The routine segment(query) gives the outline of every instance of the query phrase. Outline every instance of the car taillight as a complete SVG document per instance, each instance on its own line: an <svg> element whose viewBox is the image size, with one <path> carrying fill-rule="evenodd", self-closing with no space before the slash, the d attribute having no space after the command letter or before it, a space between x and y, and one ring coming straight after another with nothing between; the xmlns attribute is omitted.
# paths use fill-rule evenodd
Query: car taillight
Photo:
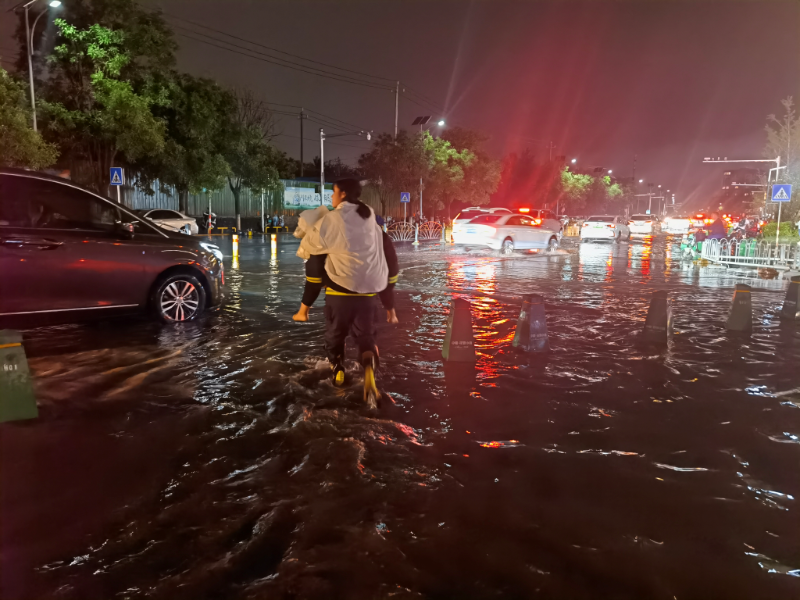
<svg viewBox="0 0 800 600"><path fill-rule="evenodd" d="M634 225L634 221L629 221L628 224L630 225Z"/></svg>
<svg viewBox="0 0 800 600"><path fill-rule="evenodd" d="M652 224L652 221L646 221L645 224Z"/></svg>
<svg viewBox="0 0 800 600"><path fill-rule="evenodd" d="M615 229L615 224L607 224L608 227L613 229L614 227Z"/></svg>
<svg viewBox="0 0 800 600"><path fill-rule="evenodd" d="M710 219L704 219L703 223L704 222L706 224L711 224L712 222L712 220Z"/></svg>
<svg viewBox="0 0 800 600"><path fill-rule="evenodd" d="M533 224L536 225L541 225L542 221L542 219L536 218L533 219Z"/></svg>
<svg viewBox="0 0 800 600"><path fill-rule="evenodd" d="M589 225L588 222L584 222L582 225L582 227L587 227Z"/></svg>

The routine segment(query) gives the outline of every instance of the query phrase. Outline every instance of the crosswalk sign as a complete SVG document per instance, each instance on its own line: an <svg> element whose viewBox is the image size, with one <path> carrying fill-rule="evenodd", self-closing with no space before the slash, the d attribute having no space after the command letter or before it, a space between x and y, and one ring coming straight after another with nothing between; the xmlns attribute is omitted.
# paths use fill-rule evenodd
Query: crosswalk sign
<svg viewBox="0 0 800 600"><path fill-rule="evenodd" d="M410 196L410 192L401 192L401 200L400 198L401 203L410 203L411 198Z"/></svg>
<svg viewBox="0 0 800 600"><path fill-rule="evenodd" d="M791 198L792 190L792 184L777 184L772 186L772 202L790 202Z"/></svg>
<svg viewBox="0 0 800 600"><path fill-rule="evenodd" d="M111 185L115 185L119 186L123 185L124 180L123 171L123 167L110 167L110 181Z"/></svg>

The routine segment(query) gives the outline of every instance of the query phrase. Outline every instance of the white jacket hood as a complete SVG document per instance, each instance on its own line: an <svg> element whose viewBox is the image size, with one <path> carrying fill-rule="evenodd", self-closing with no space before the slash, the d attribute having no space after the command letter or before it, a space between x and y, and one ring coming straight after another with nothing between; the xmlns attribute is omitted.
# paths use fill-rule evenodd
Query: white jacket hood
<svg viewBox="0 0 800 600"><path fill-rule="evenodd" d="M370 207L370 216L365 219L358 215L356 204L342 202L336 209L322 216L310 229L302 239L298 257L302 251L310 255L325 254L329 255L325 265L326 272L332 281L341 286L356 293L378 293L386 288L388 280L388 267L383 250L383 233L375 218L374 212Z"/></svg>

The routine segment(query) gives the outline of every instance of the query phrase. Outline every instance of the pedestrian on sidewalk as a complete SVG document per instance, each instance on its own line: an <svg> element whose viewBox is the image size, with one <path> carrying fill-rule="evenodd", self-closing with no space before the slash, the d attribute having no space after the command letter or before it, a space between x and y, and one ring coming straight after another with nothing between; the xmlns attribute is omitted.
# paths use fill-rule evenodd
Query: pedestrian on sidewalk
<svg viewBox="0 0 800 600"><path fill-rule="evenodd" d="M359 359L365 370L365 399L370 384L375 394L374 379L370 382L368 377L378 365L378 352L374 319L376 297L380 298L390 323L397 324L393 290L399 271L397 257L391 240L378 223L374 211L360 200L362 189L359 180L349 178L336 181L332 198L333 211L323 214L315 214L308 220L319 219L309 226L303 225L307 230L302 239L298 256L309 256L306 266L306 283L300 310L292 318L297 321L307 321L309 310L317 298L322 288L326 287L325 310L325 347L332 369L332 378L336 385L344 385L345 339L351 333L358 347Z"/></svg>

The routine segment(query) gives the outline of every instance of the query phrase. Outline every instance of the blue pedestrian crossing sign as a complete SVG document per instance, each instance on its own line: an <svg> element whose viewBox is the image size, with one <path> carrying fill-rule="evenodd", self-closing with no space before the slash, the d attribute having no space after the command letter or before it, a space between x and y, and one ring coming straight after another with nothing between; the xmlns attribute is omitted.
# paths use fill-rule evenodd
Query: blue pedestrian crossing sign
<svg viewBox="0 0 800 600"><path fill-rule="evenodd" d="M124 180L123 169L122 167L110 167L110 181L111 185L115 185L119 186L123 185Z"/></svg>
<svg viewBox="0 0 800 600"><path fill-rule="evenodd" d="M772 202L790 202L792 193L792 184L777 184L772 186Z"/></svg>
<svg viewBox="0 0 800 600"><path fill-rule="evenodd" d="M400 198L401 203L410 203L411 199L410 192L401 192L401 200Z"/></svg>

